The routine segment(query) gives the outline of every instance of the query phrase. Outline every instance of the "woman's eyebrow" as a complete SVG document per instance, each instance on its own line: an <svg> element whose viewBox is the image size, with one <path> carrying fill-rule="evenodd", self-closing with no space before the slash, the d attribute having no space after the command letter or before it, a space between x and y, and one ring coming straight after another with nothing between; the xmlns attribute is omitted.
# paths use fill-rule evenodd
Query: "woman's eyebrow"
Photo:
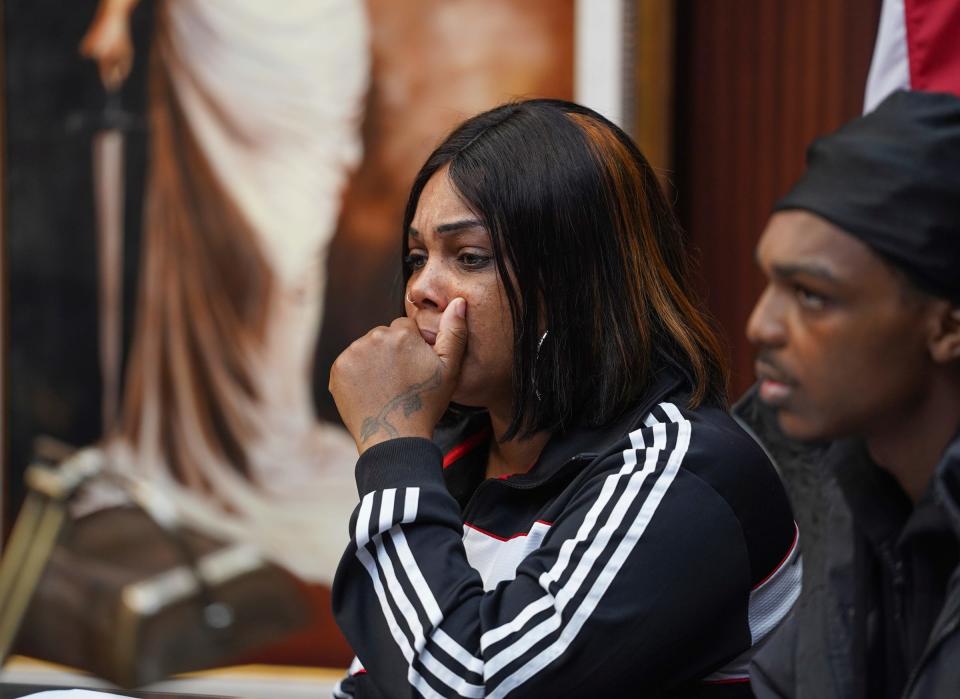
<svg viewBox="0 0 960 699"><path fill-rule="evenodd" d="M438 225L435 229L436 235L441 235L458 232L475 228L484 228L483 223L476 219L464 219ZM420 231L411 225L408 229L408 236L418 241L422 239Z"/></svg>
<svg viewBox="0 0 960 699"><path fill-rule="evenodd" d="M441 235L452 232L460 231L471 228L484 227L482 223L476 219L464 219L455 221L438 225L435 229L436 235Z"/></svg>

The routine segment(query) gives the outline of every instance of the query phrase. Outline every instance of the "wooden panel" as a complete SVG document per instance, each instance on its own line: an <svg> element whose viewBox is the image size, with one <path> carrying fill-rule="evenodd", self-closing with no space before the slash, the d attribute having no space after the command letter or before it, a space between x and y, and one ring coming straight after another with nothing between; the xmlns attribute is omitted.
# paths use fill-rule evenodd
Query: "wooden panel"
<svg viewBox="0 0 960 699"><path fill-rule="evenodd" d="M632 26L626 27L630 52L628 59L632 64L632 73L628 71L628 84L631 79L634 87L632 94L628 89L625 107L625 122L631 135L656 171L662 175L673 168L673 115L675 80L674 76L675 36L675 0L633 0L626 6L630 11L625 14Z"/></svg>
<svg viewBox="0 0 960 699"><path fill-rule="evenodd" d="M675 176L679 214L701 256L702 274L708 305L730 342L734 369L733 396L743 391L752 381L753 352L743 335L746 319L764 284L753 262L754 248L774 201L785 193L802 172L806 144L859 114L879 16L880 0L677 0L677 100Z"/></svg>
<svg viewBox="0 0 960 699"><path fill-rule="evenodd" d="M0 542L6 542L6 515L8 484L8 470L5 456L8 452L7 415L6 391L8 366L7 349L9 345L8 316L7 268L7 247L5 235L5 225L7 204L6 199L7 180L6 163L6 88L5 83L6 31L4 19L6 15L5 0L0 0ZM4 547L0 544L0 552Z"/></svg>

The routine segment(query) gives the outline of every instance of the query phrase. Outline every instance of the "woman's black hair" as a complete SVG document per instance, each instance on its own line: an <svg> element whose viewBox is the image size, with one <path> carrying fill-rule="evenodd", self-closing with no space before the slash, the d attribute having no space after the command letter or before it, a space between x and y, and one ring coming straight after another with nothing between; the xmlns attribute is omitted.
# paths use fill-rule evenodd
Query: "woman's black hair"
<svg viewBox="0 0 960 699"><path fill-rule="evenodd" d="M407 234L428 179L445 167L454 188L490 233L496 266L510 306L513 329L513 420L502 439L573 427L603 425L622 413L647 391L655 375L669 363L680 367L691 379L691 406L707 401L724 402L727 371L720 342L691 293L684 236L647 160L622 130L592 110L566 101L540 99L507 104L473 117L456 128L430 156L414 180L403 219L403 258L408 254Z"/></svg>

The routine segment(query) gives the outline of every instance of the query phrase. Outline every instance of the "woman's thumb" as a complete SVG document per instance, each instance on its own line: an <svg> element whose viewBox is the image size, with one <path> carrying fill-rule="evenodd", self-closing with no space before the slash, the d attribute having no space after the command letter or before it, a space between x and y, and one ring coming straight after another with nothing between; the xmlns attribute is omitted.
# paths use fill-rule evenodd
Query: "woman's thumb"
<svg viewBox="0 0 960 699"><path fill-rule="evenodd" d="M457 297L448 304L441 317L434 349L436 353L444 363L447 375L458 375L467 344L466 307L466 302L463 298Z"/></svg>

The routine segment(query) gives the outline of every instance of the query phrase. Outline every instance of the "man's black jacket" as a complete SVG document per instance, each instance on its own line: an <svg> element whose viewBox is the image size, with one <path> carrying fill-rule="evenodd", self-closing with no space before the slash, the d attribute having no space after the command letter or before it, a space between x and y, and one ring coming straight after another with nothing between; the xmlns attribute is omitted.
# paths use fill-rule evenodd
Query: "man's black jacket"
<svg viewBox="0 0 960 699"><path fill-rule="evenodd" d="M892 478L866 462L862 446L850 441L828 445L801 445L786 438L778 428L774 412L759 401L754 388L734 409L735 416L766 446L784 478L803 537L803 591L791 615L755 658L750 671L757 699L881 699L897 695L910 699L960 697L960 567L956 562L960 538L960 437L954 439L943 455L927 496L916 507L898 502Z"/></svg>

